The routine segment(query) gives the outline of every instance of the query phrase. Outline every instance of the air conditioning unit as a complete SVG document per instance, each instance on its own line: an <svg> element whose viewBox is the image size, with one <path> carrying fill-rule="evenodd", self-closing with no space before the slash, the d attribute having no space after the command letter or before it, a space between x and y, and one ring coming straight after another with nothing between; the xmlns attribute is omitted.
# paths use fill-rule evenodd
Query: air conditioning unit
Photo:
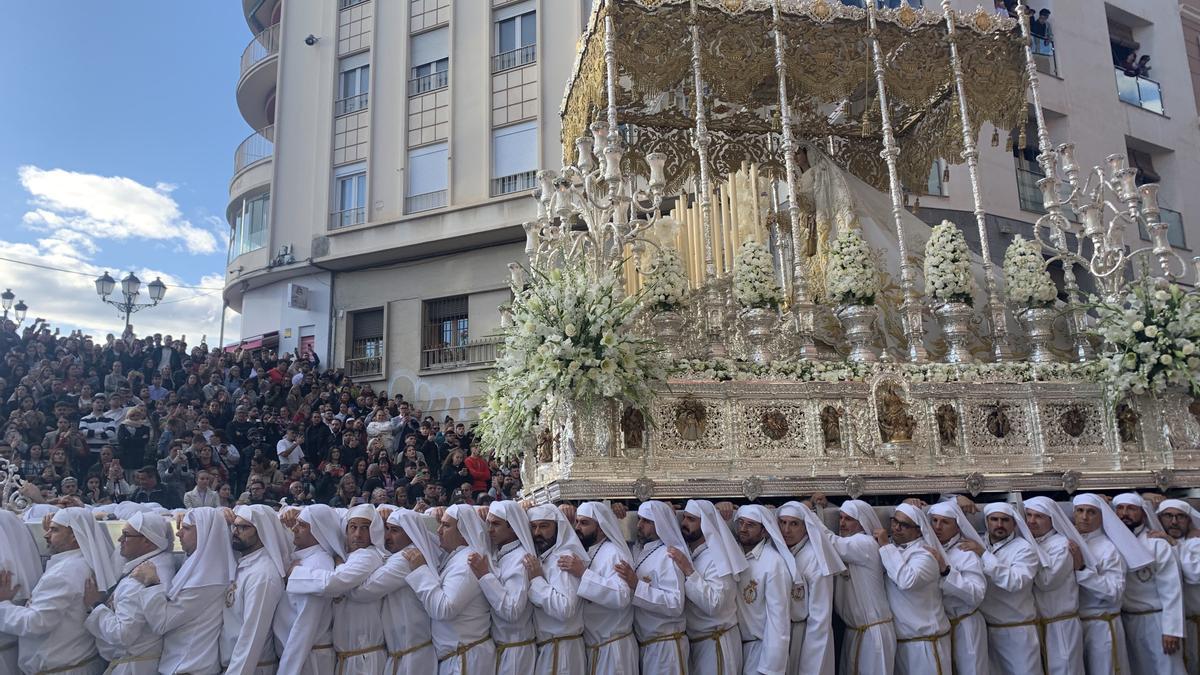
<svg viewBox="0 0 1200 675"><path fill-rule="evenodd" d="M309 309L309 289L299 284L288 284L288 301L287 305L289 308L305 310Z"/></svg>

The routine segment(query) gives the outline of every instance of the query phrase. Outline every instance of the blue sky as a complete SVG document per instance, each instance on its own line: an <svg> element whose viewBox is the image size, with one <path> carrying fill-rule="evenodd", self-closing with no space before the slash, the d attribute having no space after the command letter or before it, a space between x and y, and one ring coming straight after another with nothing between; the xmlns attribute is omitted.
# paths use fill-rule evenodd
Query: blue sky
<svg viewBox="0 0 1200 675"><path fill-rule="evenodd" d="M116 311L100 303L90 279L105 269L118 278L131 269L147 283L160 274L169 287L164 305L134 315L136 332L186 333L194 344L203 333L215 344L219 321L220 293L177 286L221 287L229 228L224 219L234 149L251 131L238 113L234 96L241 52L252 37L237 0L41 0L5 3L0 32L0 85L5 101L0 107L0 256L85 272L88 276L65 274L0 260L0 287L10 287L31 306L30 317L42 316L66 330L81 328L94 335L121 331ZM238 335L236 315L228 313L227 338Z"/></svg>

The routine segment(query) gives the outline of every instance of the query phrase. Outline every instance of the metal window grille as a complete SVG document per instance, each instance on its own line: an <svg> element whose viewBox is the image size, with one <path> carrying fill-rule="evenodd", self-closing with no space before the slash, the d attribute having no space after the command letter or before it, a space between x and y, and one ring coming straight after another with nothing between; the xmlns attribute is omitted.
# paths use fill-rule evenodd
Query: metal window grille
<svg viewBox="0 0 1200 675"><path fill-rule="evenodd" d="M273 156L273 146L274 130L272 124L260 130L255 132L245 139L238 147L235 152L235 163L234 174L240 173L244 169L262 160L269 159Z"/></svg>
<svg viewBox="0 0 1200 675"><path fill-rule="evenodd" d="M255 35L242 53L240 74L243 75L256 64L277 53L279 46L279 24L275 24Z"/></svg>
<svg viewBox="0 0 1200 675"><path fill-rule="evenodd" d="M356 112L366 109L368 105L369 92L359 94L340 99L335 102L335 116L339 116Z"/></svg>
<svg viewBox="0 0 1200 675"><path fill-rule="evenodd" d="M469 344L468 298L464 295L434 300L424 301L424 318L422 328L422 367L426 369L460 363L466 359L465 347Z"/></svg>
<svg viewBox="0 0 1200 675"><path fill-rule="evenodd" d="M493 73L499 72L530 64L536 62L536 44L522 47L495 55L492 59L492 69Z"/></svg>
<svg viewBox="0 0 1200 675"><path fill-rule="evenodd" d="M346 9L357 5L362 4L368 0L339 0L339 9Z"/></svg>
<svg viewBox="0 0 1200 675"><path fill-rule="evenodd" d="M431 192L407 196L405 200L405 209L406 213L415 213L445 207L447 202L447 190L444 189Z"/></svg>
<svg viewBox="0 0 1200 675"><path fill-rule="evenodd" d="M536 171L527 171L516 174L492 179L492 196L498 196L533 189L536 183Z"/></svg>
<svg viewBox="0 0 1200 675"><path fill-rule="evenodd" d="M382 308L353 313L351 320L351 348L346 363L346 372L353 377L381 375L383 371L384 345L384 314Z"/></svg>
<svg viewBox="0 0 1200 675"><path fill-rule="evenodd" d="M448 87L448 71L438 71L430 74L414 78L409 80L409 95L414 96L442 89Z"/></svg>

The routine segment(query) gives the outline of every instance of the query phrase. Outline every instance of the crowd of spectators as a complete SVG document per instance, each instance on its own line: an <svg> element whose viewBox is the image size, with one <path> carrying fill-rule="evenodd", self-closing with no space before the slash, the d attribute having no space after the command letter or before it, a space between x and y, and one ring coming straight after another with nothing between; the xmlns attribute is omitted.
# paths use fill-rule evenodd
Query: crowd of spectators
<svg viewBox="0 0 1200 675"><path fill-rule="evenodd" d="M516 497L521 486L518 462L497 462L476 440L471 426L447 416L438 419L413 408L410 402L357 383L337 369L324 369L314 354L211 350L206 344L191 347L170 335L108 337L102 342L76 332L64 336L38 318L23 329L4 319L0 328L0 452L46 500L72 496L89 505L129 501L179 507L326 503L336 507L386 503L418 509L460 503L479 504Z"/></svg>

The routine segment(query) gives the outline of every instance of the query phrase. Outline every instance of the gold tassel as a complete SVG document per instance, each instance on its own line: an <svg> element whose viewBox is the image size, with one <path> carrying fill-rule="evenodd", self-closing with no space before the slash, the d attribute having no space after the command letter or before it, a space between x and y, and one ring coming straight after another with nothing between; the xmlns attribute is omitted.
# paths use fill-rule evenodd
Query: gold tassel
<svg viewBox="0 0 1200 675"><path fill-rule="evenodd" d="M918 196L915 200L912 212L915 216L919 213L920 209L920 200Z"/></svg>
<svg viewBox="0 0 1200 675"><path fill-rule="evenodd" d="M1008 152L1012 152L1014 148L1014 140L1012 134L1010 133L1006 140L1005 151Z"/></svg>
<svg viewBox="0 0 1200 675"><path fill-rule="evenodd" d="M948 164L944 169L942 176L942 182L947 183L950 179L950 170Z"/></svg>
<svg viewBox="0 0 1200 675"><path fill-rule="evenodd" d="M1027 147L1027 138L1025 126L1020 129L1019 135L1018 146L1020 150L1025 150Z"/></svg>
<svg viewBox="0 0 1200 675"><path fill-rule="evenodd" d="M994 128L993 133L991 140L991 147L999 147L999 136L998 129Z"/></svg>
<svg viewBox="0 0 1200 675"><path fill-rule="evenodd" d="M904 191L903 196L903 207L908 208L910 204L910 193Z"/></svg>

